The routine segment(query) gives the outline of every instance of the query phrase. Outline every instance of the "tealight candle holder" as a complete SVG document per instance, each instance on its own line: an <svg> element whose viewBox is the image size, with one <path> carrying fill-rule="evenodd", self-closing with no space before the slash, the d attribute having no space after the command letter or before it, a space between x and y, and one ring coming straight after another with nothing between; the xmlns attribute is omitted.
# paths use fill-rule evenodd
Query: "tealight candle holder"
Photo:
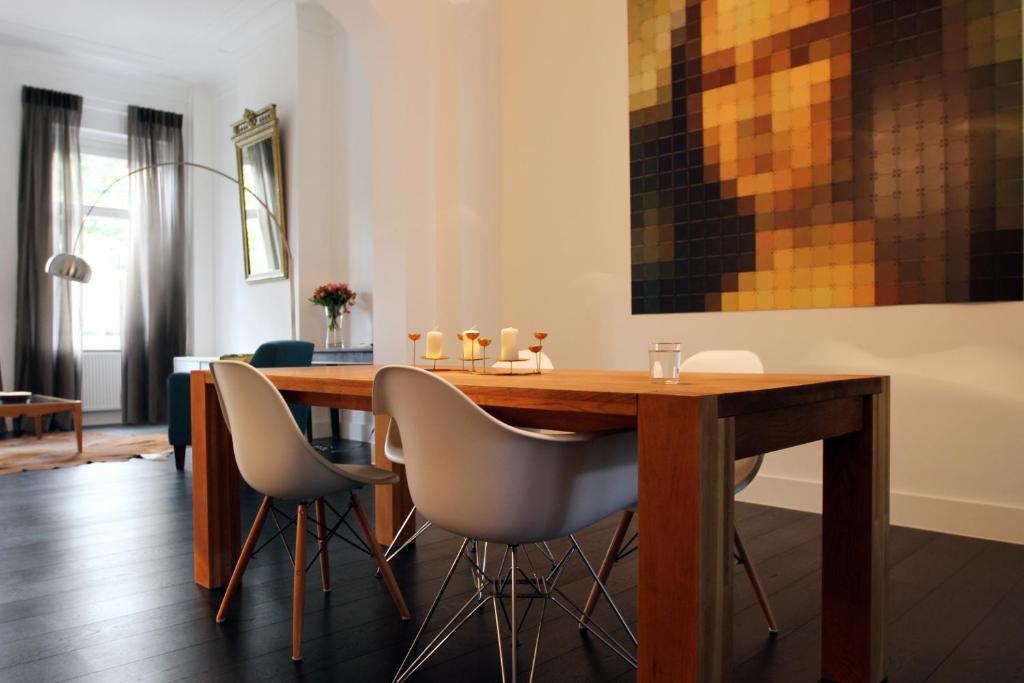
<svg viewBox="0 0 1024 683"><path fill-rule="evenodd" d="M534 338L538 340L538 343L529 347L529 350L533 352L535 355L537 367L537 374L542 374L541 361L541 354L543 350L543 342L549 335L548 331L536 330L533 333Z"/></svg>
<svg viewBox="0 0 1024 683"><path fill-rule="evenodd" d="M417 332L408 332L408 337L412 342L412 366L416 368L416 343L421 337L421 333Z"/></svg>
<svg viewBox="0 0 1024 683"><path fill-rule="evenodd" d="M485 337L480 337L478 342L482 350L482 367L481 374L487 374L487 347L491 345L493 339Z"/></svg>
<svg viewBox="0 0 1024 683"><path fill-rule="evenodd" d="M535 355L536 363L536 374L541 374L541 353L543 348L544 347L540 344L529 345L528 349Z"/></svg>
<svg viewBox="0 0 1024 683"><path fill-rule="evenodd" d="M480 338L480 333L474 330L465 332L464 336L472 342L476 342ZM474 353L473 356L470 360L471 360L471 372L475 373L476 372L475 368L476 358Z"/></svg>
<svg viewBox="0 0 1024 683"><path fill-rule="evenodd" d="M508 373L510 375L515 374L514 369L514 363L529 362L530 358L521 358L505 359L498 357L498 362L504 363L508 363L509 370Z"/></svg>
<svg viewBox="0 0 1024 683"><path fill-rule="evenodd" d="M422 360L432 361L432 366L431 371L438 372L437 363L439 361L448 360L450 357L446 355L442 355L437 357L432 357L424 356L419 358L424 359Z"/></svg>

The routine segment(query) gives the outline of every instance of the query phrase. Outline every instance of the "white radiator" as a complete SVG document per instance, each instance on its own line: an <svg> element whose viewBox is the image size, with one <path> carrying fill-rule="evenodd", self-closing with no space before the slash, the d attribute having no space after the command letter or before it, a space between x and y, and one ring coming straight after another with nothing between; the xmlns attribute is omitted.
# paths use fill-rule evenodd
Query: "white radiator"
<svg viewBox="0 0 1024 683"><path fill-rule="evenodd" d="M121 351L87 351L82 353L82 408L84 412L119 411L121 407Z"/></svg>

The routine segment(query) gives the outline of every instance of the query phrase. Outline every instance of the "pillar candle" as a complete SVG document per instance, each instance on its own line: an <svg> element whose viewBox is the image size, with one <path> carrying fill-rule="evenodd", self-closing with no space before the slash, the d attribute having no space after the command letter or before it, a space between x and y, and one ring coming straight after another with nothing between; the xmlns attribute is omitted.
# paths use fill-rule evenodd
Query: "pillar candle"
<svg viewBox="0 0 1024 683"><path fill-rule="evenodd" d="M509 327L501 330L500 359L506 361L519 359L517 342L518 329Z"/></svg>
<svg viewBox="0 0 1024 683"><path fill-rule="evenodd" d="M467 337L467 333L477 331L474 329L463 331L463 337L462 341L463 347L463 353L462 358L468 360L479 357L480 353L479 340L471 340Z"/></svg>
<svg viewBox="0 0 1024 683"><path fill-rule="evenodd" d="M439 359L442 355L442 346L443 334L438 330L427 332L426 349L425 357L429 359Z"/></svg>

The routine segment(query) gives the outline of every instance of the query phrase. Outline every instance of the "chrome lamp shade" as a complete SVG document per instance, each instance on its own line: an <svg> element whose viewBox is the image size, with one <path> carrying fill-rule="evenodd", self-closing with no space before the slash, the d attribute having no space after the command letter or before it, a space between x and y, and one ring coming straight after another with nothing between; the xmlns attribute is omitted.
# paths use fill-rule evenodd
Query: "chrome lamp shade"
<svg viewBox="0 0 1024 683"><path fill-rule="evenodd" d="M75 282L86 283L90 281L92 273L91 267L85 259L70 253L62 252L50 257L46 263L45 270L50 275Z"/></svg>

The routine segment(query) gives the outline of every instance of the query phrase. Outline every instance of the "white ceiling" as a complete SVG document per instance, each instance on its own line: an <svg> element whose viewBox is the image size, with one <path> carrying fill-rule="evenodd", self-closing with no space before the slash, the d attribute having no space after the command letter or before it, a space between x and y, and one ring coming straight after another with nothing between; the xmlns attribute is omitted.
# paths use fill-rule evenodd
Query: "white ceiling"
<svg viewBox="0 0 1024 683"><path fill-rule="evenodd" d="M85 60L112 62L126 68L191 82L204 82L222 77L246 45L283 23L295 0L0 0L0 42L45 50Z"/></svg>

